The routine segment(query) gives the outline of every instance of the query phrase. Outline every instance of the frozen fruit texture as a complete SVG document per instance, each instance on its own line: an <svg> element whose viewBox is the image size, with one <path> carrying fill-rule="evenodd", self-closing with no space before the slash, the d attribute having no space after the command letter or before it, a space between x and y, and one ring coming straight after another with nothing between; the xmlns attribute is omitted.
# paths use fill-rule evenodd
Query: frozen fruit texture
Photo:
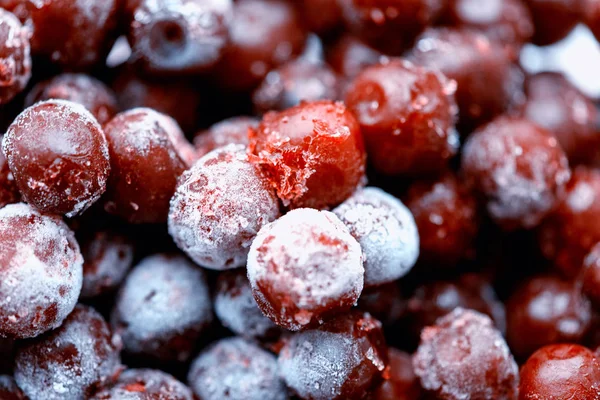
<svg viewBox="0 0 600 400"><path fill-rule="evenodd" d="M4 375L0 375L0 398L7 400L27 400L25 395L17 385L12 376Z"/></svg>
<svg viewBox="0 0 600 400"><path fill-rule="evenodd" d="M549 132L527 120L519 118L501 117L477 130L468 140L463 149L462 160L463 173L468 183L483 197L489 214L495 222L506 229L533 228L556 207L563 198L570 174L567 158L557 141Z"/></svg>
<svg viewBox="0 0 600 400"><path fill-rule="evenodd" d="M197 151L198 157L202 157L211 151L230 144L237 144L248 145L248 136L250 128L257 128L259 121L253 117L240 116L226 119L215 124L205 131L199 132L194 138L194 145Z"/></svg>
<svg viewBox="0 0 600 400"><path fill-rule="evenodd" d="M263 227L252 244L248 257L247 270L254 297L263 313L277 324L287 329L296 331L317 325L335 315L348 309L355 304L362 291L364 282L364 270L360 245L350 234L347 228L333 213L305 208L291 211L274 222Z"/></svg>
<svg viewBox="0 0 600 400"><path fill-rule="evenodd" d="M104 127L109 146L112 171L108 183L108 189L104 199L104 208L108 213L117 215L132 223L164 223L167 219L170 199L173 195L179 175L195 161L195 153L193 147L188 143L176 122L168 116L147 108L137 108L118 114Z"/></svg>
<svg viewBox="0 0 600 400"><path fill-rule="evenodd" d="M371 400L419 400L421 397L421 387L413 368L411 355L394 348L389 348L388 352L389 364L385 380L380 387L376 389L371 397L368 398Z"/></svg>
<svg viewBox="0 0 600 400"><path fill-rule="evenodd" d="M245 146L241 145L229 145L209 153L196 162L193 167L182 175L177 185L171 204L168 221L170 233L177 245L198 264L208 268L219 270L236 268L244 265L253 239L264 225L276 219L280 214L277 198L259 169L249 161Z"/></svg>
<svg viewBox="0 0 600 400"><path fill-rule="evenodd" d="M89 111L90 111L101 125L107 123L117 112L118 108L116 96L105 84L93 77L85 74L63 73L48 80L38 83L29 93L25 102L28 106L41 101L55 99L59 99L68 100L82 105Z"/></svg>
<svg viewBox="0 0 600 400"><path fill-rule="evenodd" d="M370 164L379 172L392 175L398 174L411 177L440 172L457 151L459 143L458 134L454 126L458 110L453 97L457 85L435 70L418 66L403 60L395 59L364 69L354 80L347 89L345 101L350 111L356 116L364 138Z"/></svg>
<svg viewBox="0 0 600 400"><path fill-rule="evenodd" d="M186 361L194 350L199 336L212 320L212 307L209 292L204 273L201 269L182 256L158 254L143 259L127 277L120 290L111 317L111 322L115 330L122 338L125 351L141 358L166 362L173 361Z"/></svg>
<svg viewBox="0 0 600 400"><path fill-rule="evenodd" d="M400 320L404 315L406 311L407 301L400 289L398 283L394 281L371 288L367 288L362 292L357 305L359 310L367 312L381 322L384 326L388 325L392 325Z"/></svg>
<svg viewBox="0 0 600 400"><path fill-rule="evenodd" d="M365 181L365 157L364 146L359 124L343 103L327 101L318 101L302 104L281 112L269 112L263 118L258 128L251 130L250 137L249 151L252 155L252 161L261 166L284 205L294 208L304 207L325 208L336 206L352 194Z"/></svg>
<svg viewBox="0 0 600 400"><path fill-rule="evenodd" d="M419 236L413 216L401 201L377 188L367 187L356 192L333 211L347 227L352 235L360 244L364 255L365 287L374 286L393 281L407 274L416 262L419 255Z"/></svg>
<svg viewBox="0 0 600 400"><path fill-rule="evenodd" d="M236 334L242 336L250 338L267 339L277 336L279 329L270 319L263 315L255 301L252 292L245 270L240 269L236 270L224 272L218 276L216 287L216 293L214 297L214 305L215 313L222 324Z"/></svg>
<svg viewBox="0 0 600 400"><path fill-rule="evenodd" d="M566 195L551 214L541 225L538 231L538 241L542 254L553 263L555 267L568 277L573 277L577 276L582 267L584 258L596 243L600 241L600 225L596 223L600 215L600 172L591 168L579 167L573 170L573 175L566 187Z"/></svg>
<svg viewBox="0 0 600 400"><path fill-rule="evenodd" d="M109 388L104 389L94 395L90 400L194 400L191 390L185 385L174 377L160 370L144 369L128 369L122 373L116 383Z"/></svg>
<svg viewBox="0 0 600 400"><path fill-rule="evenodd" d="M0 104L8 103L12 99L24 89L29 81L31 74L32 61L30 54L30 42L31 30L27 27L23 26L15 15L1 8L0 10Z"/></svg>
<svg viewBox="0 0 600 400"><path fill-rule="evenodd" d="M119 353L121 347L119 338L112 333L109 326L98 312L88 306L78 305L59 328L29 341L20 343L15 360L15 380L24 393L31 399L59 400L88 398L99 388L112 382L122 370Z"/></svg>
<svg viewBox="0 0 600 400"><path fill-rule="evenodd" d="M0 256L2 267L0 274L0 294L3 300L0 304L0 337L25 338L34 337L53 328L57 328L75 307L82 285L82 257L73 233L60 218L41 214L30 206L21 203L6 206L0 210Z"/></svg>
<svg viewBox="0 0 600 400"><path fill-rule="evenodd" d="M19 202L21 197L12 172L11 173L8 163L8 161L1 150L0 153L0 208L5 206L5 205ZM0 143L2 139L0 136Z"/></svg>
<svg viewBox="0 0 600 400"><path fill-rule="evenodd" d="M534 353L521 368L521 380L519 388L519 400L550 399L569 399L594 400L600 398L600 362L592 351L582 346L574 344L556 344L543 347Z"/></svg>
<svg viewBox="0 0 600 400"><path fill-rule="evenodd" d="M458 308L441 319L433 326L425 328L421 335L421 342L413 358L413 366L424 390L437 399L444 400L477 399L515 400L518 394L519 374L518 367L502 335L493 325L491 320L486 316L474 311Z"/></svg>
<svg viewBox="0 0 600 400"><path fill-rule="evenodd" d="M65 215L70 217L80 214L94 203L105 192L110 168L107 140L101 127L93 115L80 104L64 100L47 100L25 109L10 126L3 140L3 151L7 159L11 171L24 200L42 211Z"/></svg>
<svg viewBox="0 0 600 400"><path fill-rule="evenodd" d="M223 399L240 400L288 400L287 389L279 376L276 357L250 342L240 337L223 339L201 352L191 365L188 378L191 388L198 397L204 400L219 400Z"/></svg>
<svg viewBox="0 0 600 400"><path fill-rule="evenodd" d="M380 323L366 313L352 312L340 316L314 330L309 330L293 335L279 353L278 364L280 373L289 388L302 399L323 400L358 400L363 398L380 383L388 362L386 345Z"/></svg>

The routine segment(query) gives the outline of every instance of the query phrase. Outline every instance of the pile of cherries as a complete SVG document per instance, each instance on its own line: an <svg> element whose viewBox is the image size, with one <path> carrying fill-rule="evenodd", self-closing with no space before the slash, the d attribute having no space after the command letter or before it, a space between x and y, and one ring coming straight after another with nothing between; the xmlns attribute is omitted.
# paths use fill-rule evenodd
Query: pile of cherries
<svg viewBox="0 0 600 400"><path fill-rule="evenodd" d="M600 0L0 0L0 125L3 133L0 160L0 375L0 400L283 400L287 399L450 400L600 400L600 114L596 104L557 72L528 75L518 63L524 44L549 45L562 39L578 24L585 24L600 38Z"/></svg>

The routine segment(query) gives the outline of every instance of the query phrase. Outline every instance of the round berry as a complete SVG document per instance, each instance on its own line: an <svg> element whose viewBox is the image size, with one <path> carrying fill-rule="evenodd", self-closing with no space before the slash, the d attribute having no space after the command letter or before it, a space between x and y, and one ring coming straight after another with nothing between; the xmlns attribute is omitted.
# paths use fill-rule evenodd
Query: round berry
<svg viewBox="0 0 600 400"><path fill-rule="evenodd" d="M144 369L128 369L122 373L117 381L112 387L102 390L94 395L90 400L194 400L193 394L189 388L174 377L160 370Z"/></svg>
<svg viewBox="0 0 600 400"><path fill-rule="evenodd" d="M582 93L563 76L557 73L546 72L533 75L526 80L526 87L527 100L523 109L523 116L542 127L546 129L554 135L572 163L592 163L600 160L600 151L596 149L600 146L600 129L596 126L600 121L600 116L593 102Z"/></svg>
<svg viewBox="0 0 600 400"><path fill-rule="evenodd" d="M4 375L0 375L0 398L7 400L27 400L27 397L25 395L17 385L12 376Z"/></svg>
<svg viewBox="0 0 600 400"><path fill-rule="evenodd" d="M293 335L279 353L278 364L280 373L289 388L302 399L322 400L361 399L382 381L382 376L387 365L387 350L380 323L368 314L359 312L352 312L340 316L314 330L309 330Z"/></svg>
<svg viewBox="0 0 600 400"><path fill-rule="evenodd" d="M596 243L600 241L600 225L596 223L600 217L600 170L579 167L574 170L573 175L566 188L566 195L540 227L538 231L538 241L543 255L553 263L555 267L568 277L576 277L581 269L585 257Z"/></svg>
<svg viewBox="0 0 600 400"><path fill-rule="evenodd" d="M210 297L203 271L182 256L158 254L145 258L137 265L127 277L118 295L111 317L111 322L116 332L122 337L125 351L140 358L164 361L186 361L194 350L200 334L212 322L212 313Z"/></svg>
<svg viewBox="0 0 600 400"><path fill-rule="evenodd" d="M592 249L585 259L581 279L583 292L597 310L600 308L600 243L597 243Z"/></svg>
<svg viewBox="0 0 600 400"><path fill-rule="evenodd" d="M215 313L222 324L236 334L244 337L261 339L266 338L276 337L279 331L276 325L260 311L252 294L252 290L249 283L245 270L238 269L238 270L223 272L218 277L216 285L216 293L214 299L214 305Z"/></svg>
<svg viewBox="0 0 600 400"><path fill-rule="evenodd" d="M242 116L227 119L213 125L208 130L198 133L194 138L194 145L196 149L198 157L202 157L211 151L230 144L238 144L247 145L249 130L258 126L259 121L255 118Z"/></svg>
<svg viewBox="0 0 600 400"><path fill-rule="evenodd" d="M133 244L124 236L109 230L95 232L93 235L88 235L81 243L81 249L84 261L83 268L83 284L81 292L81 298L92 298L112 291L120 285L132 264L133 258Z"/></svg>
<svg viewBox="0 0 600 400"><path fill-rule="evenodd" d="M374 187L368 187L357 191L333 211L347 227L352 235L359 243L364 254L365 286L374 286L393 281L407 274L416 262L419 255L419 236L413 216L401 201L379 189Z"/></svg>
<svg viewBox="0 0 600 400"><path fill-rule="evenodd" d="M113 336L109 326L98 312L87 306L78 305L61 326L57 329L32 340L21 342L15 360L15 380L24 393L31 399L59 400L88 398L100 387L111 383L118 375L122 368L119 355L120 343L118 336Z"/></svg>
<svg viewBox="0 0 600 400"><path fill-rule="evenodd" d="M413 366L423 388L437 399L444 400L475 399L515 399L518 393L519 375L518 367L509 349L500 332L494 328L491 320L486 316L474 311L459 308L437 321L436 325L425 328L421 335L421 342L413 359Z"/></svg>
<svg viewBox="0 0 600 400"><path fill-rule="evenodd" d="M364 272L362 255L360 245L350 234L347 228L333 213L306 208L293 210L274 222L263 227L252 244L248 258L247 270L254 297L262 312L278 325L295 331L314 326L335 315L348 309L355 304L362 291L364 282Z"/></svg>
<svg viewBox="0 0 600 400"><path fill-rule="evenodd" d="M463 171L467 180L484 199L489 214L494 221L506 229L533 228L558 205L564 194L570 175L567 158L555 139L549 132L526 120L518 118L501 117L477 130L468 140L463 149L462 160Z"/></svg>
<svg viewBox="0 0 600 400"><path fill-rule="evenodd" d="M409 176L440 172L447 164L449 159L456 153L459 142L458 135L454 127L457 110L453 96L456 85L434 70L416 66L404 60L393 60L378 65L369 67L359 74L347 90L346 103L359 122L365 141L369 161L377 171L387 174L398 174Z"/></svg>
<svg viewBox="0 0 600 400"><path fill-rule="evenodd" d="M521 379L519 389L519 400L540 399L569 399L594 400L600 398L600 363L592 351L584 347L574 344L557 344L543 347L534 353L521 368Z"/></svg>
<svg viewBox="0 0 600 400"><path fill-rule="evenodd" d="M31 49L33 55L42 56L68 69L88 69L103 61L109 51L115 36L115 29L117 25L119 4L119 0L105 0L98 2L91 2L87 0L45 0L41 2L37 0L0 0L0 6L14 13L23 21L27 21L32 26Z"/></svg>
<svg viewBox="0 0 600 400"><path fill-rule="evenodd" d="M104 207L107 212L117 215L132 223L164 223L167 219L170 199L173 195L179 175L193 163L195 156L193 147L188 143L178 125L172 118L147 108L137 108L118 114L104 127L108 141L112 171L109 179L107 192L104 198Z"/></svg>
<svg viewBox="0 0 600 400"><path fill-rule="evenodd" d="M530 10L534 21L535 33L533 37L533 43L542 46L551 44L557 42L567 36L570 31L583 19L583 2L579 0L524 0Z"/></svg>
<svg viewBox="0 0 600 400"><path fill-rule="evenodd" d="M84 74L64 73L48 80L37 84L28 95L26 100L26 104L31 105L40 101L55 99L59 99L68 100L82 105L89 111L90 111L102 126L106 123L116 114L118 109L117 102L115 95L104 83L89 75Z"/></svg>
<svg viewBox="0 0 600 400"><path fill-rule="evenodd" d="M157 74L201 73L214 66L221 58L228 40L228 26L233 6L233 0L141 0L133 12L133 18L129 27L129 38L132 48L132 59L140 63L147 72Z"/></svg>
<svg viewBox="0 0 600 400"><path fill-rule="evenodd" d="M304 207L323 208L335 206L350 196L365 181L365 155L360 127L356 120L343 104L329 101L319 101L310 103L305 103L281 112L270 112L265 115L258 128L251 131L249 150L254 156L253 161L261 166L284 205L294 208Z"/></svg>
<svg viewBox="0 0 600 400"><path fill-rule="evenodd" d="M169 214L169 232L178 246L197 263L211 269L221 270L239 267L245 265L250 245L262 226L276 219L280 213L277 198L258 168L249 161L245 146L241 145L229 145L209 153L196 162L192 168L184 173L180 179L173 197Z"/></svg>
<svg viewBox="0 0 600 400"><path fill-rule="evenodd" d="M389 362L386 380L375 391L370 399L375 400L417 400L421 399L421 387L413 368L412 363L412 359L410 355L402 351L393 348L389 348L388 353Z"/></svg>
<svg viewBox="0 0 600 400"><path fill-rule="evenodd" d="M82 285L82 258L79 247L72 232L60 218L41 214L29 206L21 203L6 206L0 210L0 257L3 266L0 272L0 294L3 300L0 306L0 337L25 338L34 337L46 331L58 327L75 307Z"/></svg>
<svg viewBox="0 0 600 400"><path fill-rule="evenodd" d="M29 81L31 74L32 61L30 54L30 39L31 32L29 28L23 26L15 15L1 8L0 10L0 104L8 103L12 99L24 89Z"/></svg>
<svg viewBox="0 0 600 400"><path fill-rule="evenodd" d="M314 101L324 99L337 100L339 96L339 86L337 77L330 67L322 63L314 63L300 58L285 64L269 72L259 87L254 91L252 99L255 108L258 112L263 113L273 110L283 110L297 105L304 101Z"/></svg>
<svg viewBox="0 0 600 400"><path fill-rule="evenodd" d="M290 60L302 50L306 37L306 33L302 25L298 14L293 4L282 0L243 0L234 2L233 15L229 25L229 34L230 40L222 59L215 71L219 84L231 90L240 91L250 90L257 86L270 70Z"/></svg>
<svg viewBox="0 0 600 400"><path fill-rule="evenodd" d="M100 126L92 114L79 104L62 100L49 100L34 105L24 110L9 127L3 141L3 150L15 180L24 200L44 212L63 214L70 217L80 214L95 202L105 191L110 168L107 140Z"/></svg>
<svg viewBox="0 0 600 400"><path fill-rule="evenodd" d="M406 204L414 217L418 229L420 240L420 261L435 267L452 267L462 260L474 256L475 244L479 230L480 219L477 200L474 194L455 173L447 172L437 179L414 182L410 187L405 198Z"/></svg>
<svg viewBox="0 0 600 400"><path fill-rule="evenodd" d="M583 340L591 325L592 312L589 301L581 295L580 288L576 283L562 280L557 277L550 275L546 276L536 276L531 278L517 289L506 302L507 328L507 340L516 356L526 357L541 347L550 344L564 342L578 342Z"/></svg>
<svg viewBox="0 0 600 400"><path fill-rule="evenodd" d="M241 338L227 338L219 341L203 351L193 362L188 375L188 381L194 393L203 400L219 400L223 399L238 400L288 400L287 391L284 384L279 377L276 358L271 354L252 343Z"/></svg>
<svg viewBox="0 0 600 400"><path fill-rule="evenodd" d="M374 46L387 53L398 54L410 47L417 35L436 20L445 5L445 0L339 0L344 21L349 29Z"/></svg>
<svg viewBox="0 0 600 400"><path fill-rule="evenodd" d="M459 130L465 135L481 124L490 120L505 111L508 105L513 104L516 98L522 95L523 74L512 63L510 52L505 50L500 43L491 40L482 33L473 30L445 28L432 28L423 33L416 42L409 59L418 64L441 71L447 77L457 83L455 96L460 114Z"/></svg>

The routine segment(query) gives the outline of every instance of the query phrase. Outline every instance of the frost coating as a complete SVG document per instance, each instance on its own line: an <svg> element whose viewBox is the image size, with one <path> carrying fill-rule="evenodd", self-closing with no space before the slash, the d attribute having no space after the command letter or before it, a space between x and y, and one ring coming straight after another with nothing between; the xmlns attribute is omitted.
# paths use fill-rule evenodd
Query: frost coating
<svg viewBox="0 0 600 400"><path fill-rule="evenodd" d="M239 267L245 264L250 245L261 227L279 217L279 204L273 191L263 177L258 168L250 163L244 145L230 145L210 152L203 157L189 170L182 175L171 203L168 222L169 232L178 246L197 263L208 268L221 270Z"/></svg>
<svg viewBox="0 0 600 400"><path fill-rule="evenodd" d="M134 268L125 281L118 296L111 318L112 324L123 339L124 349L128 352L164 360L187 360L201 331L212 319L211 302L203 271L182 256L154 255L144 259Z"/></svg>
<svg viewBox="0 0 600 400"><path fill-rule="evenodd" d="M6 206L0 210L0 291L0 337L21 338L34 337L50 329L58 327L75 307L82 285L82 257L73 233L60 218L41 214L28 205L20 203Z"/></svg>
<svg viewBox="0 0 600 400"><path fill-rule="evenodd" d="M305 208L291 211L276 221L263 227L252 244L248 258L247 268L248 276L255 298L263 313L279 325L289 330L298 330L321 321L329 313L336 313L355 304L363 288L364 278L364 270L360 245L350 234L347 228L333 213Z"/></svg>
<svg viewBox="0 0 600 400"><path fill-rule="evenodd" d="M276 358L252 343L240 338L228 338L220 341L201 353L192 364L188 378L190 385L197 396L204 400L220 400L224 399L239 400L284 400L288 399L286 387L278 375Z"/></svg>
<svg viewBox="0 0 600 400"><path fill-rule="evenodd" d="M160 370L144 369L130 369L123 372L116 383L112 388L103 390L90 399L92 400L194 400L192 392L189 388L172 376Z"/></svg>
<svg viewBox="0 0 600 400"><path fill-rule="evenodd" d="M519 380L518 367L505 341L499 331L495 329L490 318L474 311L458 308L437 321L436 325L424 329L421 335L421 343L413 359L413 366L423 388L443 400L485 399L504 400L516 400Z"/></svg>
<svg viewBox="0 0 600 400"><path fill-rule="evenodd" d="M16 17L10 12L0 9L0 65L1 69L0 84L0 104L7 103L25 88L31 76L31 66L32 62L30 54L30 41L31 31L28 27L24 27Z"/></svg>
<svg viewBox="0 0 600 400"><path fill-rule="evenodd" d="M365 286L373 286L392 281L406 275L416 262L419 254L419 236L413 216L401 201L377 188L370 187L364 189L360 189L333 211L348 228L353 237L359 242L364 254Z"/></svg>
<svg viewBox="0 0 600 400"><path fill-rule="evenodd" d="M97 387L109 383L121 370L119 353L120 342L117 336L113 336L108 325L99 313L90 307L78 305L61 327L47 334L28 342L24 342L18 351L15 360L15 380L24 393L31 399L58 400L77 400L87 398Z"/></svg>

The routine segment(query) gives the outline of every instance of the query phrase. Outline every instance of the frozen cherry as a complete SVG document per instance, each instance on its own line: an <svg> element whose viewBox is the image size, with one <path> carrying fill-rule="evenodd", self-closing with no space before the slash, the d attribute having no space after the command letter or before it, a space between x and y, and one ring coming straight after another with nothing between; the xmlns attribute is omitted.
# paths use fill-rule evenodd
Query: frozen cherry
<svg viewBox="0 0 600 400"><path fill-rule="evenodd" d="M58 400L87 398L100 387L111 383L118 375L122 368L119 355L120 343L118 336L114 336L109 327L100 314L90 307L78 305L61 326L57 329L29 341L21 342L15 360L15 380L24 393L32 399Z"/></svg>
<svg viewBox="0 0 600 400"><path fill-rule="evenodd" d="M600 241L600 225L596 223L600 217L600 170L578 167L574 171L571 179L567 185L565 198L558 205L556 209L544 222L540 227L538 237L541 250L545 257L552 261L555 266L564 274L569 277L575 277L581 269L584 258L596 243Z"/></svg>
<svg viewBox="0 0 600 400"><path fill-rule="evenodd" d="M17 18L12 13L0 8L0 104L7 103L23 90L27 84L31 76L31 67L30 44L29 40L30 36L30 32L29 28L23 26ZM3 6L2 1L0 1L0 6Z"/></svg>
<svg viewBox="0 0 600 400"><path fill-rule="evenodd" d="M441 28L436 28L428 30L421 35L411 53L410 59L416 63L439 70L447 77L455 81L457 85L455 97L459 108L461 133L467 134L471 130L505 111L508 105L513 104L516 97L522 96L523 75L512 63L509 52L504 50L500 43L491 40L482 33L473 30Z"/></svg>
<svg viewBox="0 0 600 400"><path fill-rule="evenodd" d="M221 62L216 69L216 74L220 84L229 89L237 91L250 90L257 86L270 70L290 60L302 50L306 35L298 14L293 4L280 0L242 0L234 3L232 20L229 25L229 31L230 41Z"/></svg>
<svg viewBox="0 0 600 400"><path fill-rule="evenodd" d="M169 232L178 246L198 264L208 268L219 270L235 268L245 265L250 245L262 226L276 219L280 214L277 198L258 168L249 161L245 146L241 145L230 145L210 152L203 157L181 176L172 199L168 220Z"/></svg>
<svg viewBox="0 0 600 400"><path fill-rule="evenodd" d="M337 100L339 96L339 83L336 74L325 64L312 62L299 58L283 65L269 72L261 84L253 94L253 103L256 110L261 113L273 110L283 110L297 105L303 101L312 101L324 99Z"/></svg>
<svg viewBox="0 0 600 400"><path fill-rule="evenodd" d="M227 338L219 341L203 351L193 362L188 375L188 381L194 393L202 400L219 400L223 399L236 400L284 400L288 399L286 387L279 377L276 358L271 354L252 343L241 338Z"/></svg>
<svg viewBox="0 0 600 400"><path fill-rule="evenodd" d="M291 211L274 222L263 227L259 232L250 249L247 267L248 276L256 302L264 314L280 326L295 331L314 326L349 308L356 303L364 284L364 272L361 248L343 223L331 212L304 208Z"/></svg>
<svg viewBox="0 0 600 400"><path fill-rule="evenodd" d="M414 182L410 187L405 198L406 205L412 213L418 228L420 240L420 261L424 262L433 267L454 267L459 261L474 256L475 242L479 229L479 216L477 200L474 194L454 173L448 172L438 179Z"/></svg>
<svg viewBox="0 0 600 400"><path fill-rule="evenodd" d="M582 282L582 288L583 292L592 303L596 309L600 309L600 243L597 243L592 249L585 259L581 278Z"/></svg>
<svg viewBox="0 0 600 400"><path fill-rule="evenodd" d="M250 338L269 338L277 336L278 330L276 325L268 318L262 314L255 301L252 292L245 270L237 270L224 272L218 276L216 287L216 292L214 298L214 307L215 313L222 324L236 334Z"/></svg>
<svg viewBox="0 0 600 400"><path fill-rule="evenodd" d="M530 9L534 24L535 29L535 33L533 37L533 42L538 45L548 45L556 42L564 38L583 18L583 4L581 0L524 0Z"/></svg>
<svg viewBox="0 0 600 400"><path fill-rule="evenodd" d="M6 375L0 375L0 398L4 400L27 400L27 397L25 395L17 385L13 377Z"/></svg>
<svg viewBox="0 0 600 400"><path fill-rule="evenodd" d="M572 163L591 163L600 160L600 130L597 125L600 121L600 116L593 102L568 81L565 77L557 73L546 72L531 76L526 81L526 89L527 99L523 109L523 116L529 119L554 134Z"/></svg>
<svg viewBox="0 0 600 400"><path fill-rule="evenodd" d="M567 158L555 139L548 131L524 119L505 117L500 117L478 129L468 140L463 149L462 166L466 179L485 200L487 211L494 221L506 229L533 228L558 205L564 194L570 175Z"/></svg>
<svg viewBox="0 0 600 400"><path fill-rule="evenodd" d="M111 317L111 322L116 332L122 337L125 351L141 358L163 361L186 361L194 349L199 336L212 320L211 300L203 271L182 256L157 254L143 259L127 277L118 295Z"/></svg>
<svg viewBox="0 0 600 400"><path fill-rule="evenodd" d="M410 355L402 351L389 347L388 354L389 363L385 381L381 385L368 400L419 400L421 397L421 387L413 368L412 363L412 359Z"/></svg>
<svg viewBox="0 0 600 400"><path fill-rule="evenodd" d="M281 112L270 112L266 114L258 128L251 131L249 150L254 156L253 161L260 165L285 205L294 208L302 207L321 208L336 206L351 195L365 181L365 155L359 123L341 102L320 101L310 103L305 103Z"/></svg>
<svg viewBox="0 0 600 400"><path fill-rule="evenodd" d="M7 160L2 151L0 151L0 208L6 206L4 205L15 203L20 201L21 196L18 190L13 174L10 170ZM0 137L0 141L2 140Z"/></svg>
<svg viewBox="0 0 600 400"><path fill-rule="evenodd" d="M104 198L105 211L117 215L133 223L161 223L167 220L169 202L174 192L178 176L193 163L195 156L194 148L188 143L178 125L172 118L148 108L136 108L117 115L104 127L109 146L112 171L109 179L107 192Z"/></svg>
<svg viewBox="0 0 600 400"><path fill-rule="evenodd" d="M406 300L401 292L397 282L391 282L374 287L367 288L362 292L358 302L358 308L363 311L367 312L385 325L391 325L397 322L404 314L406 310Z"/></svg>
<svg viewBox="0 0 600 400"><path fill-rule="evenodd" d="M506 329L506 315L503 303L498 298L491 284L479 275L473 274L465 274L456 279L445 281L439 280L418 286L407 303L407 322L412 334L419 335L424 327L435 324L436 320L459 307L475 310L490 317L499 331L504 333Z"/></svg>
<svg viewBox="0 0 600 400"><path fill-rule="evenodd" d="M24 200L42 211L64 215L71 217L81 213L97 200L105 190L110 168L108 147L106 138L101 127L91 113L79 104L63 100L50 100L32 105L20 114L9 128L3 140L3 150L15 180Z"/></svg>
<svg viewBox="0 0 600 400"><path fill-rule="evenodd" d="M132 46L132 59L139 62L148 73L158 74L202 73L214 66L222 56L228 41L228 26L233 6L232 0L141 0L133 12L133 19L129 27L129 39Z"/></svg>
<svg viewBox="0 0 600 400"><path fill-rule="evenodd" d="M344 35L336 41L334 45L327 51L327 61L337 73L347 78L354 78L367 67L379 63L383 55L354 36L350 35Z"/></svg>
<svg viewBox="0 0 600 400"><path fill-rule="evenodd" d="M111 119L117 112L118 107L115 95L105 84L90 75L82 74L64 73L46 81L37 84L28 95L26 101L29 106L39 101L54 99L59 99L68 100L83 105L87 110L91 112L102 126Z"/></svg>
<svg viewBox="0 0 600 400"><path fill-rule="evenodd" d="M600 363L592 351L582 346L575 344L556 344L543 347L534 353L521 368L521 378L519 388L519 400L542 399L565 399L594 400L600 398Z"/></svg>
<svg viewBox="0 0 600 400"><path fill-rule="evenodd" d="M77 243L72 232L60 218L41 214L29 206L21 203L6 206L0 210L0 257L3 266L0 272L0 294L3 299L0 309L0 337L23 338L33 337L59 326L75 306L81 289L82 281L82 257Z"/></svg>
<svg viewBox="0 0 600 400"><path fill-rule="evenodd" d="M590 327L592 315L589 301L582 296L579 287L573 282L565 281L555 276L549 275L531 278L517 289L506 303L507 327L507 340L516 356L521 357L526 357L542 346L555 343L566 342L578 342L582 340Z"/></svg>
<svg viewBox="0 0 600 400"><path fill-rule="evenodd" d="M519 50L520 46L530 40L534 32L532 17L528 9L521 0L488 0L483 3L478 0L450 0L445 19L452 25L463 28L480 30L491 39L507 45L515 46L515 50Z"/></svg>
<svg viewBox="0 0 600 400"><path fill-rule="evenodd" d="M98 231L93 234L86 237L81 241L81 249L84 261L83 268L83 284L81 292L81 298L91 298L111 291L117 288L121 283L132 264L133 258L133 245L128 238L113 231L107 230L102 231Z"/></svg>
<svg viewBox="0 0 600 400"><path fill-rule="evenodd" d="M108 53L115 37L115 29L117 25L119 4L119 0L107 0L90 2L89 0L46 0L42 2L35 0L0 0L0 7L13 12L23 21L27 21L32 25L31 50L33 55L43 56L68 69L79 69L90 68L101 62Z"/></svg>
<svg viewBox="0 0 600 400"><path fill-rule="evenodd" d="M90 400L194 400L191 390L185 385L174 377L160 370L144 369L128 369L122 373L116 383L111 387L100 391L90 398Z"/></svg>
<svg viewBox="0 0 600 400"><path fill-rule="evenodd" d="M410 47L417 35L436 20L445 6L446 0L339 0L344 21L349 29L375 47L387 53L398 54Z"/></svg>
<svg viewBox="0 0 600 400"><path fill-rule="evenodd" d="M459 144L458 135L454 127L457 111L453 96L456 87L442 75L434 70L417 66L403 60L393 60L376 66L369 67L359 74L347 90L346 97L346 104L356 117L361 127L370 163L380 172L387 174L398 174L410 176L439 172L447 165L448 161L456 152Z"/></svg>
<svg viewBox="0 0 600 400"><path fill-rule="evenodd" d="M382 381L382 376L387 365L387 351L380 322L366 313L352 312L340 316L314 330L310 330L293 335L280 351L278 362L280 373L289 388L302 399L320 400L361 399Z"/></svg>
<svg viewBox="0 0 600 400"><path fill-rule="evenodd" d="M495 328L488 317L475 311L459 308L437 321L436 325L425 328L421 335L421 342L413 359L413 366L423 388L438 400L483 399L512 400L516 398L518 392L519 376L518 366L500 332Z"/></svg>
<svg viewBox="0 0 600 400"><path fill-rule="evenodd" d="M352 235L360 244L364 255L364 266L365 272L364 283L366 287L374 286L393 281L407 274L416 262L419 255L419 236L413 216L401 201L379 189L374 187L368 187L357 191L333 211L347 227Z"/></svg>
<svg viewBox="0 0 600 400"><path fill-rule="evenodd" d="M194 139L194 145L196 148L198 157L201 157L213 150L231 144L240 144L247 145L249 129L258 127L259 120L251 117L240 116L227 119L213 125L207 130L197 134Z"/></svg>
<svg viewBox="0 0 600 400"><path fill-rule="evenodd" d="M120 109L127 110L139 107L145 107L150 108L174 118L185 132L191 132L197 129L198 111L201 101L201 94L187 82L170 80L167 82L154 79L144 79L132 68L124 68L117 76L112 86L117 95Z"/></svg>

